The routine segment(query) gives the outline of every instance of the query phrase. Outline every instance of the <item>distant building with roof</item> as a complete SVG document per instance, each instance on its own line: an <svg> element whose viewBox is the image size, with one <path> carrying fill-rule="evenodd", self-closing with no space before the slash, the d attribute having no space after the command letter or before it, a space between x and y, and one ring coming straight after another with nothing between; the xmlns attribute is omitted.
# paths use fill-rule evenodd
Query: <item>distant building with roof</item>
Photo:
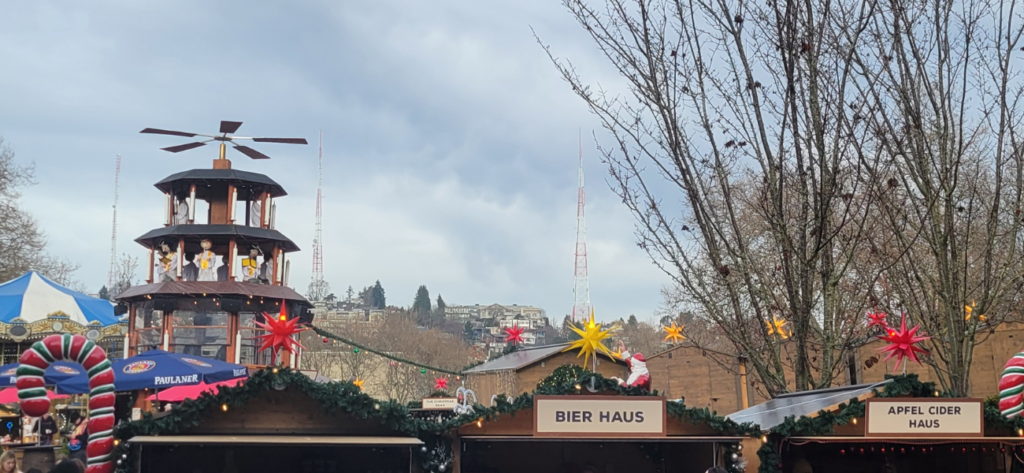
<svg viewBox="0 0 1024 473"><path fill-rule="evenodd" d="M578 351L564 351L569 344L556 344L543 346L527 347L464 371L466 386L474 391L481 404L489 405L492 396L499 394L514 396L533 391L541 380L552 374L554 369L567 364L582 365L582 358L578 357ZM596 371L606 377L615 376L625 379L628 375L628 367L620 360L598 355Z"/></svg>

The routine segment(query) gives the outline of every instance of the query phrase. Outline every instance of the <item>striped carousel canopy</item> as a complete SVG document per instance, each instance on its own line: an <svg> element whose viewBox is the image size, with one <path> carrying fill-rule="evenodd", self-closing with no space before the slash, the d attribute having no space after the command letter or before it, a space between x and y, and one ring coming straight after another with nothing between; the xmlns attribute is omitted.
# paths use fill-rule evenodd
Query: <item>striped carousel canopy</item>
<svg viewBox="0 0 1024 473"><path fill-rule="evenodd" d="M110 302L71 290L48 279L35 272L30 272L20 277L0 285L0 323L10 324L17 321L28 324L45 319L51 315L65 315L71 321L86 327L94 322L104 327L118 323L113 306Z"/></svg>

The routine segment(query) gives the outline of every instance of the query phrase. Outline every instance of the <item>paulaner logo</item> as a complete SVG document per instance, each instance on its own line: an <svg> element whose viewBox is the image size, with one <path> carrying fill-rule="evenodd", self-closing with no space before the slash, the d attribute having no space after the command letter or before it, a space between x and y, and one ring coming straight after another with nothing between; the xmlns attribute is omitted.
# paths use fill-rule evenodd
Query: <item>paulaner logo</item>
<svg viewBox="0 0 1024 473"><path fill-rule="evenodd" d="M130 363L125 366L122 371L126 374L138 374L146 372L151 370L156 367L156 362L151 360L143 360Z"/></svg>
<svg viewBox="0 0 1024 473"><path fill-rule="evenodd" d="M176 376L159 376L154 378L155 385L170 385L190 383L199 383L198 374L192 374L194 375Z"/></svg>

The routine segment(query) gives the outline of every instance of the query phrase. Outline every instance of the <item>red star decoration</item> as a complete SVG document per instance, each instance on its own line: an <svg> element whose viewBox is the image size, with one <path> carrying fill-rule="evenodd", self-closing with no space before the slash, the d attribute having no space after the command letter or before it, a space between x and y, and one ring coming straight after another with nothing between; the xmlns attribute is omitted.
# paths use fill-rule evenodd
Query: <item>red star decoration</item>
<svg viewBox="0 0 1024 473"><path fill-rule="evenodd" d="M870 331L871 327L877 326L881 328L883 332L888 332L887 314L883 312L878 312L876 313L868 313L869 322L867 327Z"/></svg>
<svg viewBox="0 0 1024 473"><path fill-rule="evenodd" d="M512 327L508 327L504 329L506 336L505 343L509 343L509 342L521 344L523 343L522 335L526 329L518 327L517 325L513 325Z"/></svg>
<svg viewBox="0 0 1024 473"><path fill-rule="evenodd" d="M448 381L446 378L442 377L443 378L437 378L435 379L434 388L436 390L444 390L448 388Z"/></svg>
<svg viewBox="0 0 1024 473"><path fill-rule="evenodd" d="M928 351L915 345L920 342L932 338L924 336L917 336L916 333L920 328L920 324L908 330L906 326L906 317L904 313L901 320L901 326L899 330L889 327L886 335L878 336L878 338L890 343L879 352L890 352L883 362L895 357L897 358L896 366L898 367L905 357L920 364L916 353L928 353Z"/></svg>
<svg viewBox="0 0 1024 473"><path fill-rule="evenodd" d="M297 328L298 318L288 319L284 308L282 304L281 314L276 317L272 316L267 313L263 313L266 323L253 320L257 326L267 331L267 333L257 336L262 342L259 350L272 349L272 364L276 362L276 357L282 348L286 350L290 353L295 354L294 346L298 346L304 349L305 347L291 337L306 330Z"/></svg>

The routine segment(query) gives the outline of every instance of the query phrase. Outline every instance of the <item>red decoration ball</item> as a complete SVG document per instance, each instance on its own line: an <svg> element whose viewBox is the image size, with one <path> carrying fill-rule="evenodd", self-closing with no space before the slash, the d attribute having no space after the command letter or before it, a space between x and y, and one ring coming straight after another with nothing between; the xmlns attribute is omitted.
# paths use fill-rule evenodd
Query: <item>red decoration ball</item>
<svg viewBox="0 0 1024 473"><path fill-rule="evenodd" d="M329 338L325 337L323 339L324 344L325 343L329 343Z"/></svg>

